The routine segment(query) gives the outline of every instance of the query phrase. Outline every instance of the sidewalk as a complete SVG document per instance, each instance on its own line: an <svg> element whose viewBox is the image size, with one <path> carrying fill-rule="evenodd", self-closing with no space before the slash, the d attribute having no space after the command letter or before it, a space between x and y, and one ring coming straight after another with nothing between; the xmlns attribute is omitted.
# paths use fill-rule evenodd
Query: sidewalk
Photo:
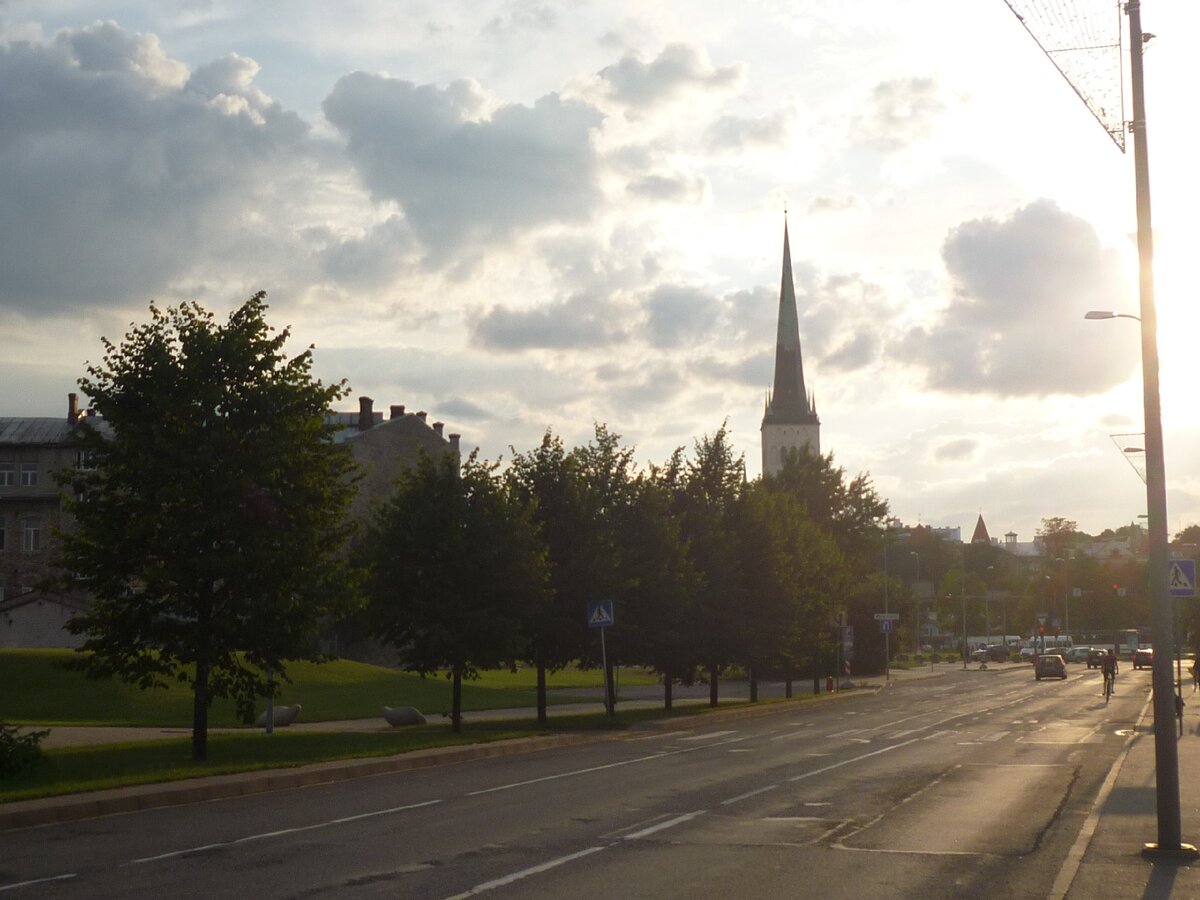
<svg viewBox="0 0 1200 900"><path fill-rule="evenodd" d="M1152 709L1148 698L1124 753L1109 776L1091 816L1087 820L1050 897L1070 900L1103 897L1109 900L1200 897L1200 860L1190 862L1150 861L1142 856L1143 844L1157 842L1156 759ZM1182 842L1200 846L1200 695L1185 690L1184 734L1177 742L1180 792Z"/></svg>

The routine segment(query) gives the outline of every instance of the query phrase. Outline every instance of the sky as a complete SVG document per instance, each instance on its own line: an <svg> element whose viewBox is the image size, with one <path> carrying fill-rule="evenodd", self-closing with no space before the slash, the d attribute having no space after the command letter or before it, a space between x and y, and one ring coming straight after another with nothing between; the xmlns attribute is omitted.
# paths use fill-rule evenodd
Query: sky
<svg viewBox="0 0 1200 900"><path fill-rule="evenodd" d="M59 416L87 365L157 305L197 301L222 317L259 289L267 291L272 324L290 328L295 352L314 344L315 374L365 397L426 412L490 460L535 448L548 428L573 447L603 422L647 465L726 426L751 478L762 470L759 429L772 374L785 208L790 236L806 381L822 421L821 446L849 476L865 473L904 523L972 529L981 513L992 535L1031 540L1045 517L1066 517L1091 534L1140 520L1146 492L1135 468L1144 424L1138 322L1083 320L1088 309L1138 313L1133 153L1121 151L1002 0L842 0L838 3L694 0L342 0L0 1L0 415ZM1200 198L1194 160L1197 5L1176 0L1144 0L1147 119L1170 534L1200 521L1200 450L1194 357L1200 327L1191 239ZM1071 0L1072 15L1119 22L1115 3ZM1120 78L1098 63L1078 70L1112 89Z"/></svg>

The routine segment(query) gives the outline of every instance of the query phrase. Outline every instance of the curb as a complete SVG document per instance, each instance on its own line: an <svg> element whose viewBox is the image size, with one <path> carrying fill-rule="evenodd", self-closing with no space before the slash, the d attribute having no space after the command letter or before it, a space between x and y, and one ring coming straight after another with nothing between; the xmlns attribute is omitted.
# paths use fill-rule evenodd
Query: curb
<svg viewBox="0 0 1200 900"><path fill-rule="evenodd" d="M497 758L555 748L626 739L652 728L693 727L716 721L746 719L797 711L809 705L877 693L882 688L868 685L815 698L809 696L732 709L717 709L685 716L651 720L626 731L607 733L582 732L506 740L456 747L416 750L394 756L355 760L334 760L286 769L265 770L203 777L177 782L153 783L78 794L11 802L0 805L0 831L26 828L257 794L491 758Z"/></svg>
<svg viewBox="0 0 1200 900"><path fill-rule="evenodd" d="M534 751L621 738L622 734L572 733L466 745L459 747L416 750L397 756L357 760L334 760L287 769L278 769L203 777L179 782L155 783L76 794L7 803L0 807L0 831L66 822L165 807L245 796L253 794L336 782L488 758L509 756Z"/></svg>

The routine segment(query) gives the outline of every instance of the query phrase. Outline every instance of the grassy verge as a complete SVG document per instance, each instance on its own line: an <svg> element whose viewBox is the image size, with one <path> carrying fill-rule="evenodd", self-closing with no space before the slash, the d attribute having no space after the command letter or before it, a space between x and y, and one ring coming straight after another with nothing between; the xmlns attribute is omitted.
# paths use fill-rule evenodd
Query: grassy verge
<svg viewBox="0 0 1200 900"><path fill-rule="evenodd" d="M66 669L63 663L77 655L69 650L0 650L0 684L20 687L0 691L0 721L23 725L102 725L187 727L191 725L192 697L187 685L174 684L165 689L145 690L117 681L87 679L82 673ZM445 678L425 678L388 668L345 660L320 664L296 662L287 667L292 682L281 684L277 704L302 704L302 721L311 722L380 716L383 706L412 706L434 716L450 708L450 684ZM536 701L536 671L525 667L516 672L486 671L480 679L463 683L463 709L478 710L532 707ZM573 702L572 690L601 687L603 674L598 670L565 669L548 677L551 703ZM217 700L209 711L211 727L232 727L240 724L231 703ZM636 670L623 670L620 675L621 685L655 684L654 675Z"/></svg>
<svg viewBox="0 0 1200 900"><path fill-rule="evenodd" d="M661 709L637 709L622 711L612 720L596 713L555 717L543 726L531 720L468 723L458 735L442 724L376 732L289 732L281 730L270 736L257 732L212 734L209 738L209 759L201 764L190 760L190 738L107 745L56 748L44 751L44 757L34 770L19 777L0 780L0 803L142 784L176 781L206 776L292 767L333 760L389 756L420 749L451 746L583 730L621 730L643 721L701 714L710 711L708 707L684 706L668 712ZM722 709L743 707L746 703L722 704ZM762 701L762 705L788 701Z"/></svg>

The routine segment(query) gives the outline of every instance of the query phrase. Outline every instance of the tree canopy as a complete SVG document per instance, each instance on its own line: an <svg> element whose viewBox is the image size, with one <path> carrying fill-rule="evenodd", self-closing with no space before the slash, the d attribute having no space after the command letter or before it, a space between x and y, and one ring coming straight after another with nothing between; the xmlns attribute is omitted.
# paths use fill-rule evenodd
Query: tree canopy
<svg viewBox="0 0 1200 900"><path fill-rule="evenodd" d="M131 328L119 345L103 339L104 357L79 384L103 420L94 428L86 418L79 426L87 467L68 474L76 495L69 505L75 524L63 537L60 566L95 597L90 609L70 622L69 629L85 638L78 664L94 677L116 676L144 687L164 686L171 681L190 682L194 694L193 757L206 758L207 710L213 697L233 697L244 717L252 716L255 699L268 691L267 671L286 678L286 660L318 657L318 623L340 597L345 597L341 549L348 534L345 515L353 463L347 451L333 444L324 418L332 402L345 394L345 384L325 385L311 376L311 348L289 358L283 350L290 331L276 332L267 325L265 294L260 292L233 311L223 325L197 303L150 311L151 321Z"/></svg>

